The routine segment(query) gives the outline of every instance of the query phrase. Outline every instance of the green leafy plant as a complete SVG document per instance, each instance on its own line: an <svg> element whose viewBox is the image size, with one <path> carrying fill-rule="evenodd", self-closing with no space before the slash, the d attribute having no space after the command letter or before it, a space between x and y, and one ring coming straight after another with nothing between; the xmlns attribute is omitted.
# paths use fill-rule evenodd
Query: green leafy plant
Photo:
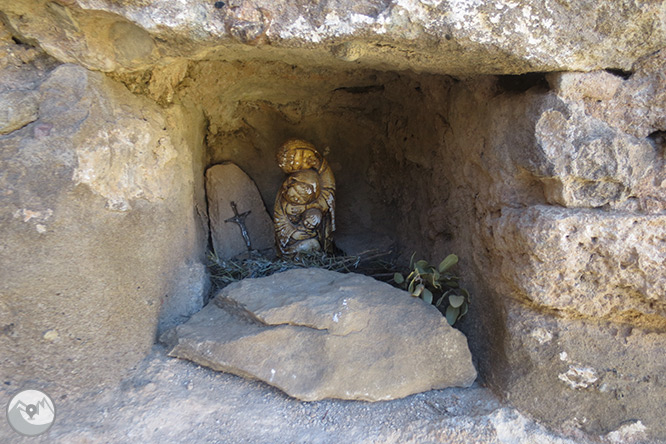
<svg viewBox="0 0 666 444"><path fill-rule="evenodd" d="M413 254L409 265L410 273L405 277L402 273L396 272L393 277L394 282L399 286L407 291L414 297L419 297L429 304L434 304L445 316L449 324L453 325L467 313L470 300L469 292L459 286L459 277L448 271L458 263L458 257L454 254L449 255L436 267L424 260L414 261L415 254Z"/></svg>

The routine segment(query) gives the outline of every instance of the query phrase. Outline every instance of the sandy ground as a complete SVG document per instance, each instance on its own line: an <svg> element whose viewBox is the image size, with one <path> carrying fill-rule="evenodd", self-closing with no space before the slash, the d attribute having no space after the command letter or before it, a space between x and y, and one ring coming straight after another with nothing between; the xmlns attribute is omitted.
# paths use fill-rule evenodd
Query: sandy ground
<svg viewBox="0 0 666 444"><path fill-rule="evenodd" d="M56 421L47 434L32 438L21 437L11 430L4 418L0 422L0 443L62 443L73 444L98 443L435 443L585 444L642 442L625 433L619 432L595 439L579 437L574 439L558 437L501 402L487 389L476 384L468 389L435 390L398 400L374 403L333 400L314 402L298 401L263 383L213 371L189 362L167 357L164 347L157 345L152 352L119 387L92 393L80 400L56 401ZM0 399L5 406L13 392L1 391Z"/></svg>

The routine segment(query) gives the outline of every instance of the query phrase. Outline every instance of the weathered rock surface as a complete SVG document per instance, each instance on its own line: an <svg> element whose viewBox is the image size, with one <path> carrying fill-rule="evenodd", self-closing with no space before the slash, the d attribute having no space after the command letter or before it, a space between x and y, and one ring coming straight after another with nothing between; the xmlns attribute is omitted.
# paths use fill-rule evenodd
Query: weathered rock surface
<svg viewBox="0 0 666 444"><path fill-rule="evenodd" d="M248 251L246 242L241 232L241 227L235 222L225 222L235 216L231 203L235 204L239 215L246 212L250 212L244 219L246 229L253 250L263 250L272 248L275 243L272 219L267 212L256 185L238 166L232 163L211 166L206 172L206 186L211 234L214 251L220 259L229 259Z"/></svg>
<svg viewBox="0 0 666 444"><path fill-rule="evenodd" d="M21 128L31 122L35 121L38 116L38 95L33 91L11 91L0 93L0 134L6 134Z"/></svg>
<svg viewBox="0 0 666 444"><path fill-rule="evenodd" d="M393 401L370 403L361 401L327 400L316 402L303 402L289 397L268 385L246 380L166 356L162 347L154 347L153 351L119 386L95 391L95 396L68 397L64 400L57 400L58 420L42 439L50 444L124 443L128 442L174 444L182 443L184 434L189 441L199 443L250 444L259 443L284 444L391 443L418 444L663 444L663 440L648 440L644 435L645 426L639 421L628 422L605 436L577 436L569 438L555 434L500 400L488 389L476 383L470 387L434 390ZM0 423L0 443L31 444L36 439L20 438L3 419ZM9 399L13 394L12 389L0 384L0 398Z"/></svg>
<svg viewBox="0 0 666 444"><path fill-rule="evenodd" d="M661 51L637 61L634 72L628 79L602 71L590 73L557 73L548 75L548 81L561 102L559 106L544 110L536 124L535 131L541 156L541 165L531 170L541 178L548 203L572 207L599 207L607 204L614 208L625 210L657 213L666 209L666 174L664 167L663 139L656 136L666 129L666 114L665 103L666 80L659 73L666 69L666 51Z"/></svg>
<svg viewBox="0 0 666 444"><path fill-rule="evenodd" d="M453 112L449 121L453 129L451 167L436 164L453 182L451 197L441 211L459 219L458 227L471 227L470 233L457 231L450 250L458 252L467 270L472 293L484 298L484 309L472 312L461 328L468 334L483 375L516 406L556 428L579 428L596 433L608 432L622 422L641 421L649 437L664 440L664 431L653 412L663 395L663 384L654 375L664 372L663 337L666 326L665 283L666 221L664 217L664 143L658 136L663 130L663 105L658 98L663 75L663 54L657 53L637 63L635 72L629 79L606 72L552 74L547 77L549 84L527 84L528 90L496 93L497 84L473 90L470 84L454 94ZM575 387L579 379L589 385Z"/></svg>
<svg viewBox="0 0 666 444"><path fill-rule="evenodd" d="M166 57L207 58L211 56L280 59L296 63L371 67L452 73L516 73L541 71L602 69L610 67L629 69L637 58L662 48L666 43L665 7L659 1L637 4L615 1L591 3L583 0L564 2L513 1L393 0L338 1L329 2L250 0L223 3L199 0L169 1L62 0L54 2L43 0L14 0L1 5L8 22L26 38L39 41L43 48L58 59L105 71L140 69L155 64Z"/></svg>
<svg viewBox="0 0 666 444"><path fill-rule="evenodd" d="M0 137L0 309L0 372L5 385L18 388L28 380L47 388L55 397L120 379L126 369L141 359L154 343L157 320L177 316L164 299L171 300L176 308L201 298L201 283L191 281L205 277L200 265L202 235L194 218L193 153L196 147L188 145L183 134L168 123L170 114L165 114L153 103L130 93L123 85L76 65L60 65L37 50L6 40L0 86L6 97L26 97L31 105L22 111L15 106L10 121L22 123Z"/></svg>
<svg viewBox="0 0 666 444"><path fill-rule="evenodd" d="M623 132L639 138L645 138L657 128L666 128L666 77L657 74L663 71L666 64L666 50L662 50L636 61L631 73L625 73L627 78L604 71L598 71L590 73L574 72L553 73L548 76L549 82L557 94L565 100L582 105L589 115L605 122Z"/></svg>
<svg viewBox="0 0 666 444"><path fill-rule="evenodd" d="M649 140L632 136L613 129L604 122L588 116L573 106L569 106L564 113L555 109L543 111L535 127L538 148L539 162L532 170L542 181L546 198L549 203L570 207L600 207L606 204L616 206L639 194L638 188L652 177L659 167L657 150Z"/></svg>
<svg viewBox="0 0 666 444"><path fill-rule="evenodd" d="M198 262L191 263L182 263L175 269L173 277L167 281L171 289L170 293L166 294L162 300L159 315L157 329L157 334L159 335L168 329L184 322L192 315L201 310L204 304L204 299L210 294L211 288L211 282L205 265Z"/></svg>
<svg viewBox="0 0 666 444"><path fill-rule="evenodd" d="M258 279L249 279L231 285L218 293L214 301L184 324L165 334L164 339L174 345L169 355L191 360L214 369L262 380L281 389L291 396L308 401L332 398L375 401L399 398L431 389L455 386L468 386L477 378L465 337L450 326L435 308L393 287L362 275L344 274L318 269L297 269Z"/></svg>
<svg viewBox="0 0 666 444"><path fill-rule="evenodd" d="M505 283L504 291L516 298L538 306L576 316L605 319L620 322L630 321L653 327L666 328L666 216L611 212L585 209L573 210L549 206L537 206L524 209L504 209L501 216L493 226L496 248L501 259L498 278Z"/></svg>
<svg viewBox="0 0 666 444"><path fill-rule="evenodd" d="M626 423L640 421L647 436L666 438L666 426L663 420L663 408L666 391L663 376L666 372L666 333L652 330L647 330L621 324L557 317L535 311L513 301L506 300L503 337L506 353L502 359L496 360L489 376L490 383L502 382L500 390L513 405L543 420L552 427L571 430L581 428L593 434L606 433Z"/></svg>
<svg viewBox="0 0 666 444"><path fill-rule="evenodd" d="M257 161L256 150L269 160L275 153L270 141L305 133L320 146L331 146L329 161L340 180L341 240L357 226L390 229L398 248L436 261L453 251L460 256L465 285L471 290L473 305L462 326L485 374L493 374L497 388L516 377L511 367L495 364L521 351L519 342L505 342L502 301L509 298L536 312L544 322L556 314L565 322L585 322L590 335L610 343L612 334L598 325L664 331L664 191L664 146L658 98L664 69L661 52L638 62L630 78L604 71L527 76L523 78L472 78L455 82L448 77L356 71L356 79L324 70L310 71L300 66L290 70L299 81L298 92L279 74L281 66L208 62L197 65L189 72L193 81L186 91L211 110L211 151L215 159L234 159L257 180L265 200L279 184L270 169ZM516 367L530 384L511 383L510 397L527 397L533 392L560 392L561 379L540 377L541 365ZM562 405L545 402L532 414L558 428ZM588 423L609 425L621 419L616 408L607 418L601 408L589 412ZM214 83L215 93L197 86L224 69L225 75ZM577 412L585 410L584 394L568 398ZM637 335L633 341L649 350L649 335ZM612 116L593 112L593 105L614 111ZM272 79L270 88L259 90L259 79ZM534 357L537 362L548 362L548 355ZM231 107L214 103L222 96ZM627 413L623 421L642 420ZM590 362L606 362L591 355ZM522 411L532 413L527 403Z"/></svg>

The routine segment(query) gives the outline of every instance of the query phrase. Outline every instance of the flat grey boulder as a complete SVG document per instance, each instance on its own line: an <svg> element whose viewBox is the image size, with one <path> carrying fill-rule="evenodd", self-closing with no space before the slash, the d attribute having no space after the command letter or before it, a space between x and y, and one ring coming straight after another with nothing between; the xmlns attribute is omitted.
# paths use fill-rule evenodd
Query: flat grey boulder
<svg viewBox="0 0 666 444"><path fill-rule="evenodd" d="M374 401L395 399L432 389L471 386L476 376L466 338L462 333L450 326L436 308L389 285L359 274L345 274L319 269L297 269L258 279L248 279L231 285L220 291L211 303L185 323L167 332L161 339L171 345L170 356L187 359L216 370L264 381L301 400L312 401L328 398Z"/></svg>

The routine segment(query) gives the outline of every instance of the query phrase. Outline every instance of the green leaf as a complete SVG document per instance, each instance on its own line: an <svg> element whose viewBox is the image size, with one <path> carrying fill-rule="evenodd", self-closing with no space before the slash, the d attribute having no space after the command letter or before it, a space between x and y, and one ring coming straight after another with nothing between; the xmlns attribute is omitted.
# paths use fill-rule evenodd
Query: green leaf
<svg viewBox="0 0 666 444"><path fill-rule="evenodd" d="M469 302L470 299L470 296L468 291L464 288L460 288L460 290Z"/></svg>
<svg viewBox="0 0 666 444"><path fill-rule="evenodd" d="M447 321L450 325L454 325L454 324L458 318L458 317L460 310L459 308L455 308L451 306L449 306L448 308L447 306L446 314L445 314Z"/></svg>
<svg viewBox="0 0 666 444"><path fill-rule="evenodd" d="M458 263L458 257L454 254L450 254L440 263L438 268L441 274L447 270Z"/></svg>
<svg viewBox="0 0 666 444"><path fill-rule="evenodd" d="M432 284L432 274L428 273L424 273L426 274L421 275L422 279L426 282Z"/></svg>
<svg viewBox="0 0 666 444"><path fill-rule="evenodd" d="M442 298L446 298L451 294L455 294L454 291L454 290L449 289L449 290L443 293Z"/></svg>
<svg viewBox="0 0 666 444"><path fill-rule="evenodd" d="M422 293L421 296L421 297L426 303L431 304L432 304L433 299L433 295L431 291L426 288L424 288Z"/></svg>
<svg viewBox="0 0 666 444"><path fill-rule="evenodd" d="M445 296L443 296L439 298L436 303L435 306L438 307L441 305L442 301L446 300L445 299Z"/></svg>
<svg viewBox="0 0 666 444"><path fill-rule="evenodd" d="M419 267L425 270L429 265L427 261L423 260L420 260L416 262L415 267Z"/></svg>
<svg viewBox="0 0 666 444"><path fill-rule="evenodd" d="M414 265L414 269L418 274L422 275L427 274L427 262L423 261L419 261ZM425 262L426 266L424 267L422 263Z"/></svg>
<svg viewBox="0 0 666 444"><path fill-rule="evenodd" d="M394 280L396 283L397 284L403 284L405 280L404 276L400 273L396 272L394 275Z"/></svg>
<svg viewBox="0 0 666 444"><path fill-rule="evenodd" d="M425 288L426 287L422 284L419 284L414 290L412 293L412 296L417 297L419 297Z"/></svg>
<svg viewBox="0 0 666 444"><path fill-rule="evenodd" d="M468 310L468 305L466 302L461 308L461 312L458 318L462 318L463 316L467 314Z"/></svg>
<svg viewBox="0 0 666 444"><path fill-rule="evenodd" d="M412 279L409 284L407 291L410 293L413 293L415 285L415 281L416 280Z"/></svg>
<svg viewBox="0 0 666 444"><path fill-rule="evenodd" d="M459 285L456 281L452 280L447 280L442 283L448 287L453 288L458 288Z"/></svg>
<svg viewBox="0 0 666 444"><path fill-rule="evenodd" d="M422 276L433 288L437 288L439 285L439 283L435 278L434 274L430 273L428 273Z"/></svg>
<svg viewBox="0 0 666 444"><path fill-rule="evenodd" d="M411 269L413 268L414 260L414 259L416 252L412 252L414 253L411 255L409 268Z"/></svg>
<svg viewBox="0 0 666 444"><path fill-rule="evenodd" d="M465 301L465 300L464 296L460 296L454 294L449 296L449 300L451 307L456 308L458 308L462 306Z"/></svg>

